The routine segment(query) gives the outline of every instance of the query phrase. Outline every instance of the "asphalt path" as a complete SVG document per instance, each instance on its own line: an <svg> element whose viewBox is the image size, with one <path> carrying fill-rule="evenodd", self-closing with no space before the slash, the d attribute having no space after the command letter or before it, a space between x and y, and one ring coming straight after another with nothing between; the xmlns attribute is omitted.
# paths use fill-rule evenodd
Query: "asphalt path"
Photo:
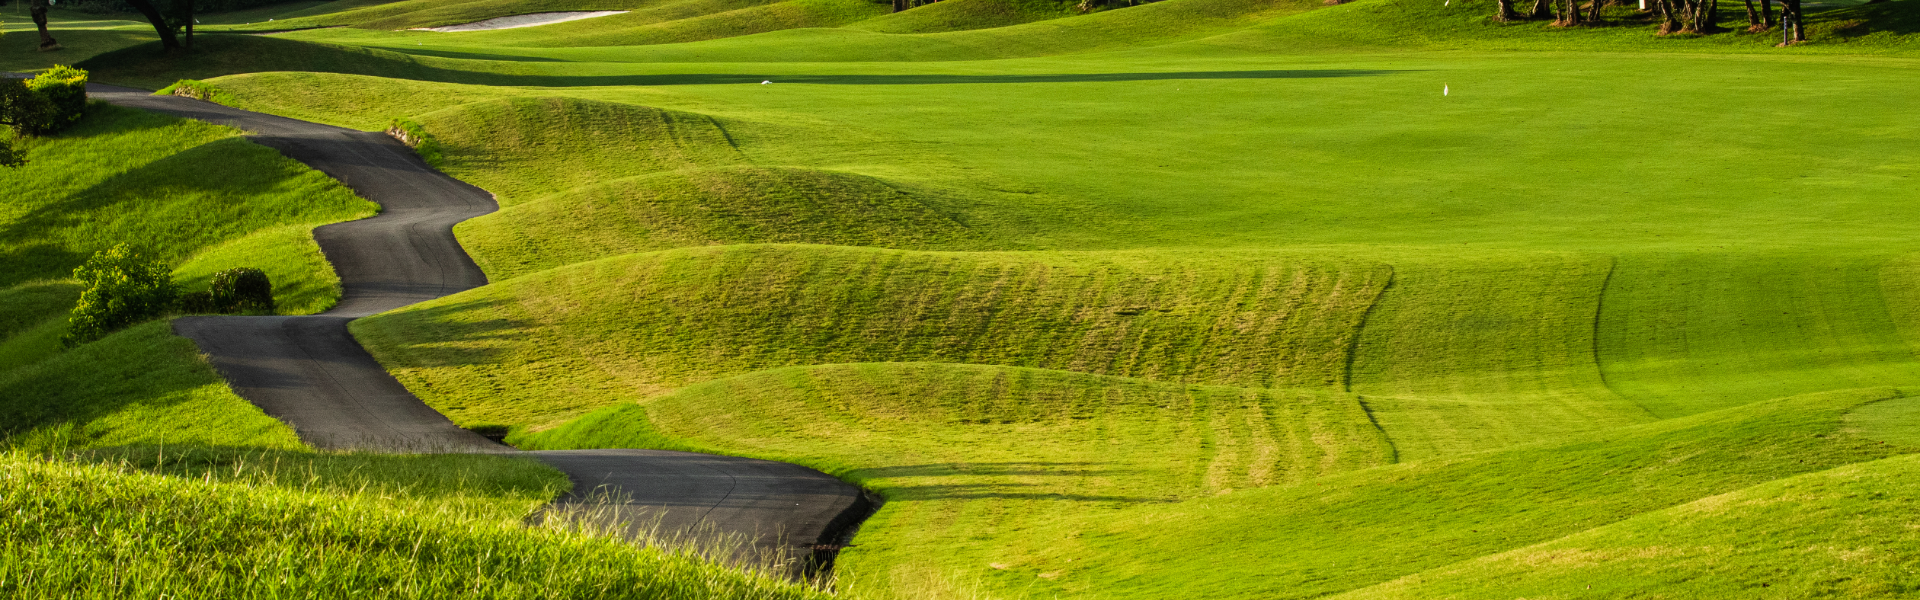
<svg viewBox="0 0 1920 600"><path fill-rule="evenodd" d="M491 194L430 168L408 147L386 135L318 124L124 87L89 84L89 97L118 105L231 126L249 132L249 139L328 174L383 208L378 217L317 227L314 237L342 280L344 296L335 308L317 316L231 316L176 318L174 332L193 340L239 395L292 426L302 439L316 448L389 452L514 453L518 451L461 428L411 394L353 339L346 326L354 319L485 285L487 279L451 234L454 224L498 209ZM805 558L796 569L831 564L832 550L871 509L861 489L818 472L791 464L724 456L648 450L581 450L527 453L561 470L574 482L574 491L555 505L573 509L592 504L594 516L630 533L722 535L767 554Z"/></svg>

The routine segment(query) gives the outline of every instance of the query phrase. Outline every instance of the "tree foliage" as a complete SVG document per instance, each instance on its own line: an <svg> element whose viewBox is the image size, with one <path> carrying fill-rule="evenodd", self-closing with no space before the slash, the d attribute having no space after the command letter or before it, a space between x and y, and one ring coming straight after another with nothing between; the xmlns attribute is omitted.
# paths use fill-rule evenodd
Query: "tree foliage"
<svg viewBox="0 0 1920 600"><path fill-rule="evenodd" d="M175 305L178 293L168 268L156 261L145 258L124 244L98 252L72 273L84 287L81 296L69 317L68 328L62 338L62 345L71 347L100 338L120 329L163 315Z"/></svg>

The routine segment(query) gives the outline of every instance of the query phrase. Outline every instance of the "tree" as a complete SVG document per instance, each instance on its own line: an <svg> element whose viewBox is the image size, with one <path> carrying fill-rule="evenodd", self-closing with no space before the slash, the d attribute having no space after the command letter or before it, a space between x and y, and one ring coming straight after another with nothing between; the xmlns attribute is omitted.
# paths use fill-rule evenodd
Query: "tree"
<svg viewBox="0 0 1920 600"><path fill-rule="evenodd" d="M1801 0L1781 0L1781 14L1782 42L1779 46L1787 46L1805 41Z"/></svg>
<svg viewBox="0 0 1920 600"><path fill-rule="evenodd" d="M126 2L145 17L152 25L160 36L164 52L174 52L181 49L175 26L169 22L165 15L155 7L151 0L126 0ZM179 2L191 2L191 0L175 0ZM191 15L191 8L186 11Z"/></svg>
<svg viewBox="0 0 1920 600"><path fill-rule="evenodd" d="M31 18L37 27L41 42L39 46L39 51L50 51L62 49L49 32L47 14L49 7L48 0L30 0L30 10Z"/></svg>
<svg viewBox="0 0 1920 600"><path fill-rule="evenodd" d="M1521 17L1514 10L1512 0L1497 0L1497 10L1493 20L1500 22L1507 22L1521 20Z"/></svg>

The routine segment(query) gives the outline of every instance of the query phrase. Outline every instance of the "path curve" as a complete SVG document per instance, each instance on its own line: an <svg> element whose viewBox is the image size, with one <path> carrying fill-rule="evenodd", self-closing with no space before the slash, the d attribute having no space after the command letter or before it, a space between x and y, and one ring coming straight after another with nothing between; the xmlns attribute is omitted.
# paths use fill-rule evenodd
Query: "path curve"
<svg viewBox="0 0 1920 600"><path fill-rule="evenodd" d="M230 126L250 132L250 138L343 182L357 194L383 206L377 217L316 227L314 237L342 280L344 296L335 308L317 316L185 317L174 320L175 332L194 341L239 395L292 426L302 439L317 448L409 452L514 453L518 451L458 427L410 393L355 341L346 328L351 320L485 285L486 277L453 237L452 225L498 209L489 193L430 168L411 149L386 135L323 125L125 87L89 84L89 97L117 105ZM837 544L871 508L860 488L798 465L734 457L649 450L581 450L527 453L563 471L575 483L574 492L560 504L616 499L610 513L632 531L658 520L661 531L670 533L708 523L718 531L752 540L759 550L806 558L814 567L831 561L831 553L806 550L809 546Z"/></svg>

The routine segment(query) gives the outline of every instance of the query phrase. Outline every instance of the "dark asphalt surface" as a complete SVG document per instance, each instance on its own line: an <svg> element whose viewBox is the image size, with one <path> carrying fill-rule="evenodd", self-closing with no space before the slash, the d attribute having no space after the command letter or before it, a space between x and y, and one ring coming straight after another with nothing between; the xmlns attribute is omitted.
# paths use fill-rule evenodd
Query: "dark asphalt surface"
<svg viewBox="0 0 1920 600"><path fill-rule="evenodd" d="M182 97L156 96L145 90L89 84L90 97L118 105L231 126L250 132L251 141L273 148L343 182L361 196L383 206L378 217L317 228L313 235L343 281L344 297L334 309L320 315L289 317L186 317L174 321L175 332L194 341L240 395L293 427L303 440L318 448L405 452L511 453L518 451L458 427L406 390L351 337L346 326L351 320L484 285L487 279L456 241L450 229L456 223L498 209L490 194L431 169L408 147L387 136L255 113ZM664 534L698 530L703 522L762 551L829 561L832 554L809 553L804 546L835 543L871 509L860 489L818 472L790 464L733 457L649 450L579 450L530 453L569 475L576 489L561 506L599 502L601 518L610 517L632 533L655 526Z"/></svg>

